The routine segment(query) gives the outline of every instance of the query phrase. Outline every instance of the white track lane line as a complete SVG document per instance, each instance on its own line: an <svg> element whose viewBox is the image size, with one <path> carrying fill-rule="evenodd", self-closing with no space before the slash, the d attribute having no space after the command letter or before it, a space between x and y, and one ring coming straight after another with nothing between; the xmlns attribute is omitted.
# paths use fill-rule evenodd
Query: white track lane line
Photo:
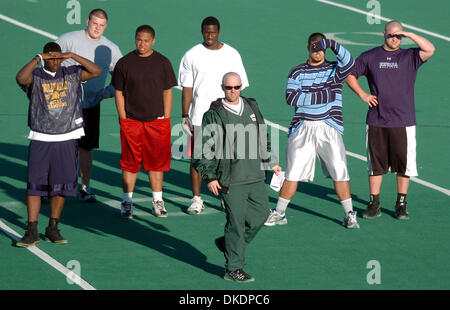
<svg viewBox="0 0 450 310"><path fill-rule="evenodd" d="M361 14L372 17L379 18L379 19L387 22L392 20L392 19L377 15L373 14L374 13L364 11L356 8L338 3L332 1L324 0L315 0L315 1L341 8ZM415 31L419 32L438 38L448 41L450 41L450 37L449 37L436 33L423 29L417 27L401 22L403 27L411 29Z"/></svg>
<svg viewBox="0 0 450 310"><path fill-rule="evenodd" d="M72 271L67 268L46 253L37 247L35 246L25 248L34 254L60 272L67 277L73 278L74 275ZM22 238L18 233L8 226L0 219L0 229L7 235L14 240L18 241ZM85 290L96 290L94 287L80 277L74 283L78 285Z"/></svg>
<svg viewBox="0 0 450 310"><path fill-rule="evenodd" d="M54 35L45 31L41 30L13 19L2 14L0 14L0 19L13 24L20 27L33 32L37 33L41 35L49 38L55 40L57 39L57 36Z"/></svg>
<svg viewBox="0 0 450 310"><path fill-rule="evenodd" d="M410 180L417 183L429 188L430 188L443 193L448 196L450 196L450 190L436 185L432 183L422 180L416 177L410 177ZM289 130L285 127L281 126L266 119L265 118L265 122L269 125L282 131L286 132ZM365 156L361 155L349 151L345 151L347 155L363 161L367 161L367 159Z"/></svg>

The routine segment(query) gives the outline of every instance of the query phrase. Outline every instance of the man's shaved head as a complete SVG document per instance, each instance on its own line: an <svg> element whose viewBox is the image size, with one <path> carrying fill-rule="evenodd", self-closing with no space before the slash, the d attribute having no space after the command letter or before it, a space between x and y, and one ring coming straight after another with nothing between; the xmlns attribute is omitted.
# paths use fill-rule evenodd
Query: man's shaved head
<svg viewBox="0 0 450 310"><path fill-rule="evenodd" d="M233 77L237 78L239 81L240 82L241 80L240 75L238 73L234 72L230 72L226 73L223 77L222 81L222 85L225 85L225 82L228 78Z"/></svg>
<svg viewBox="0 0 450 310"><path fill-rule="evenodd" d="M385 31L386 33L390 33L391 29L402 30L403 30L402 24L400 22L394 20L387 22L385 25Z"/></svg>

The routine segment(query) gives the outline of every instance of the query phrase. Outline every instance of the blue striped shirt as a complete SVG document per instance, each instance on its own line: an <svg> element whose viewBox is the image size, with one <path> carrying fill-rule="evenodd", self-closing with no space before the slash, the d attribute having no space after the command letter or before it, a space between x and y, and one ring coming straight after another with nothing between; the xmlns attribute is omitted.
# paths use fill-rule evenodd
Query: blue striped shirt
<svg viewBox="0 0 450 310"><path fill-rule="evenodd" d="M336 54L337 62L332 62L326 61L322 64L318 66L311 66L306 62L295 67L291 71L288 77L286 92L286 98L287 104L295 107L295 114L289 127L288 136L300 129L305 120L310 120L315 121L322 120L343 134L342 101L342 91L343 83L352 70L354 63L354 59L348 50L334 40L325 39L318 42L324 49L329 48Z"/></svg>

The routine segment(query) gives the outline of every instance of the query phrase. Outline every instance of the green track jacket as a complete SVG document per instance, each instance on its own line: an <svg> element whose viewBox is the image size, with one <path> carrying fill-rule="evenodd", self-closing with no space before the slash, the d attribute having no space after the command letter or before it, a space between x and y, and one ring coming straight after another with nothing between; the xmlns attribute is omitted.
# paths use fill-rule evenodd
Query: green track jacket
<svg viewBox="0 0 450 310"><path fill-rule="evenodd" d="M195 148L192 163L197 172L201 174L203 179L208 183L217 179L222 188L222 192L226 193L231 182L232 159L226 156L229 142L226 138L226 132L224 124L228 124L227 117L227 112L223 106L221 98L212 103L209 110L204 114L202 122L202 137L195 137ZM252 110L255 116L258 130L259 155L266 171L278 165L278 158L272 151L269 137L264 119L258 107L256 100L252 98L241 97L244 105L248 105ZM219 130L208 130L208 128L220 127ZM201 138L201 150L197 149L200 141ZM218 149L217 145L221 145L221 149Z"/></svg>

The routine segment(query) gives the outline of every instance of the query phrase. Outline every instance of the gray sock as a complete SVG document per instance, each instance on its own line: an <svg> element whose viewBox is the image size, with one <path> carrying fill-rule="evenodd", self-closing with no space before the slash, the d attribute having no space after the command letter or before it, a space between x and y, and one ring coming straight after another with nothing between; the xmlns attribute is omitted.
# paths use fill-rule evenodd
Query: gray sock
<svg viewBox="0 0 450 310"><path fill-rule="evenodd" d="M277 202L276 209L276 210L279 214L284 215L288 205L290 201L290 200L285 199L281 197L279 197Z"/></svg>

